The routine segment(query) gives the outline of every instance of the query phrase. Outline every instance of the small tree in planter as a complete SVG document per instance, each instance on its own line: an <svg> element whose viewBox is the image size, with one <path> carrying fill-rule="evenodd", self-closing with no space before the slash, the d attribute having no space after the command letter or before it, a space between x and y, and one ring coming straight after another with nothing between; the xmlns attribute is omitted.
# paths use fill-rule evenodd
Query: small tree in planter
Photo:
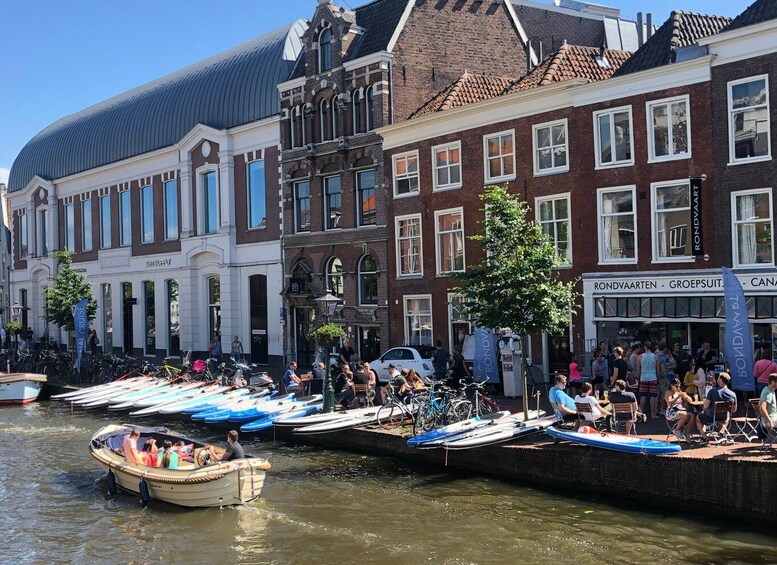
<svg viewBox="0 0 777 565"><path fill-rule="evenodd" d="M309 333L308 337L315 340L320 344L324 346L325 354L327 348L333 344L336 340L345 338L346 334L342 327L330 322L327 322L320 325ZM324 362L327 363L326 372L326 380L324 390L325 396L324 411L327 412L334 410L334 390L328 359Z"/></svg>

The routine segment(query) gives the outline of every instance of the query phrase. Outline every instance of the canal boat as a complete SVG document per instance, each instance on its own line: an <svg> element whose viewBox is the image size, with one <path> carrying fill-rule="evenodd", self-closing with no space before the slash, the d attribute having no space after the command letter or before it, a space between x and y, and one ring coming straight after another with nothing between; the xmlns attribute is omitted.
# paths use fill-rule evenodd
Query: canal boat
<svg viewBox="0 0 777 565"><path fill-rule="evenodd" d="M22 405L32 402L36 400L43 386L47 381L47 375L31 373L6 373L0 375L0 405Z"/></svg>
<svg viewBox="0 0 777 565"><path fill-rule="evenodd" d="M264 483L266 471L272 466L266 459L249 456L243 459L199 465L206 451L206 445L170 432L165 428L136 427L125 425L107 425L95 433L90 442L90 454L108 469L108 482L109 490L117 488L140 496L143 503L147 503L151 500L159 500L180 506L196 508L205 507L218 507L245 504L259 497ZM122 441L133 428L140 432L139 446L153 438L161 446L166 439L174 444L180 440L193 447L191 460L184 459L177 469L158 468L127 461L121 452Z"/></svg>
<svg viewBox="0 0 777 565"><path fill-rule="evenodd" d="M680 445L658 440L629 435L618 434L600 431L588 426L582 426L577 432L551 427L545 429L548 434L558 440L564 440L594 447L617 451L650 455L668 454L680 452L682 449Z"/></svg>

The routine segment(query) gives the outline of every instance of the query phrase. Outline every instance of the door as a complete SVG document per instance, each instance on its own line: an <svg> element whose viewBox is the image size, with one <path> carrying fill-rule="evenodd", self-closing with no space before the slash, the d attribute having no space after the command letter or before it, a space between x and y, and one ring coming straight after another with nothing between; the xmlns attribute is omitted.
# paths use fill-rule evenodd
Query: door
<svg viewBox="0 0 777 565"><path fill-rule="evenodd" d="M250 358L253 363L268 364L268 338L267 334L268 328L267 295L267 279L265 275L254 275L249 277L250 307Z"/></svg>
<svg viewBox="0 0 777 565"><path fill-rule="evenodd" d="M312 326L312 319L314 310L311 308L294 308L295 335L296 353L296 360L300 369L307 371L312 365L315 355L315 342L307 338Z"/></svg>
<svg viewBox="0 0 777 565"><path fill-rule="evenodd" d="M137 299L132 297L132 284L126 282L122 284L123 308L123 330L124 338L123 345L125 354L132 354L133 350L133 325L134 320L133 315L133 306L137 303Z"/></svg>
<svg viewBox="0 0 777 565"><path fill-rule="evenodd" d="M380 356L380 331L379 327L357 327L359 339L358 340L358 350L360 357L363 361L371 362Z"/></svg>

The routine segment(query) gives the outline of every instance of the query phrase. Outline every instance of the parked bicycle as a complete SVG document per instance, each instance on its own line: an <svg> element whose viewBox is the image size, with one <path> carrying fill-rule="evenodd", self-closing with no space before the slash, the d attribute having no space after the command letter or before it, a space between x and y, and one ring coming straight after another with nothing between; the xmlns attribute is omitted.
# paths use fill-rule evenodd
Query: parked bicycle
<svg viewBox="0 0 777 565"><path fill-rule="evenodd" d="M413 431L414 435L426 432L436 427L467 419L471 410L471 403L464 397L460 391L455 391L447 387L440 385L438 381L432 381L432 387L428 398L419 408L414 423Z"/></svg>

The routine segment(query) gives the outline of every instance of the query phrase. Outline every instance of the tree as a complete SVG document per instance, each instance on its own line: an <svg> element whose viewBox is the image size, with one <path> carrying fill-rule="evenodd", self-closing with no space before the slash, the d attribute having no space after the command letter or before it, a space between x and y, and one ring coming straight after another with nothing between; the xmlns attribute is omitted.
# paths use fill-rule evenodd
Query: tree
<svg viewBox="0 0 777 565"><path fill-rule="evenodd" d="M564 265L551 241L544 235L540 225L527 219L528 205L508 193L506 186L488 186L480 197L487 211L482 232L470 237L481 244L486 255L481 263L470 267L458 277L460 285L455 291L465 296L464 306L477 326L487 328L509 328L514 332L523 336L544 331L557 333L568 324L578 295L574 290L575 281L565 283L559 280L558 268ZM524 391L526 386L524 370Z"/></svg>
<svg viewBox="0 0 777 565"><path fill-rule="evenodd" d="M68 251L53 251L53 257L58 261L58 273L52 277L55 285L45 290L45 298L47 302L46 313L46 322L54 324L69 332L74 331L74 324L72 307L82 298L88 298L87 311L88 320L93 320L96 314L97 305L92 296L91 286L86 282L86 277L73 269L71 255Z"/></svg>

